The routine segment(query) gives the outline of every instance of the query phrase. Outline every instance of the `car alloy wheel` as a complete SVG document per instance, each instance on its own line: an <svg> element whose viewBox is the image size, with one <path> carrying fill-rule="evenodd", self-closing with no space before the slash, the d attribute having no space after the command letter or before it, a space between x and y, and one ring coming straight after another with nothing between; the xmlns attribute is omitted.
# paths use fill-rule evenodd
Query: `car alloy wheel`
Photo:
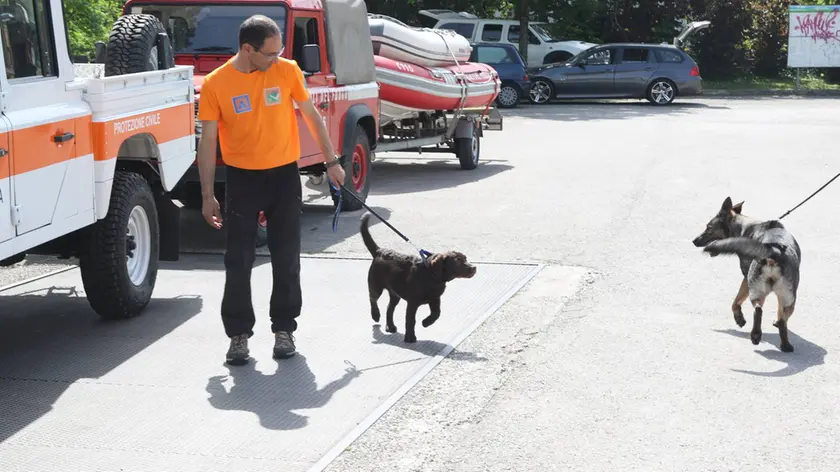
<svg viewBox="0 0 840 472"><path fill-rule="evenodd" d="M650 97L652 102L658 105L664 105L672 102L675 94L675 90L672 84L666 81L658 81L651 86L650 93Z"/></svg>
<svg viewBox="0 0 840 472"><path fill-rule="evenodd" d="M519 92L515 86L511 85L504 85L501 89L498 95L497 99L500 106L506 108L510 108L514 107L519 104L520 98Z"/></svg>
<svg viewBox="0 0 840 472"><path fill-rule="evenodd" d="M536 104L543 104L547 103L551 100L553 93L551 84L542 79L536 79L531 85L529 92L530 101Z"/></svg>

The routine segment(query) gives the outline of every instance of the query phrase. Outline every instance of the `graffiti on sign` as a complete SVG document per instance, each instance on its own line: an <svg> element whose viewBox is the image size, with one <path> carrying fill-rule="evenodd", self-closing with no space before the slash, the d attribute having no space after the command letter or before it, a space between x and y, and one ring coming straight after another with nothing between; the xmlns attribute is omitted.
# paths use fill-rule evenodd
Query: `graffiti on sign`
<svg viewBox="0 0 840 472"><path fill-rule="evenodd" d="M837 26L838 9L830 13L820 12L813 14L801 15L796 17L797 24L795 30L800 32L805 36L815 40L821 39L826 41L831 40L836 40L840 41L840 30Z"/></svg>
<svg viewBox="0 0 840 472"><path fill-rule="evenodd" d="M810 6L794 5L789 8L788 67L797 68L826 67L840 67L840 6Z"/></svg>

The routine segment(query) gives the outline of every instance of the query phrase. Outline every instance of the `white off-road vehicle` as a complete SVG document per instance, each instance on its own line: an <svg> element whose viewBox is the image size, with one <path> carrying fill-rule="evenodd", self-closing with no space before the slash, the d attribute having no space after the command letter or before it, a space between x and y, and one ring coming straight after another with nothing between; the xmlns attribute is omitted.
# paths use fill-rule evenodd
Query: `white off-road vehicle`
<svg viewBox="0 0 840 472"><path fill-rule="evenodd" d="M520 20L480 18L473 14L443 9L420 10L424 27L453 30L473 42L510 44L519 49L520 33ZM597 44L578 40L564 40L554 37L549 31L545 22L529 22L527 57L527 67L535 67L547 64L560 63Z"/></svg>
<svg viewBox="0 0 840 472"><path fill-rule="evenodd" d="M122 16L113 25L102 64L73 64L70 57L62 0L11 0L11 6L0 6L0 42L4 64L0 64L0 257L0 266L19 262L29 254L51 254L78 258L86 295L93 309L105 319L127 318L140 313L150 300L155 283L159 260L178 260L179 208L168 196L195 158L193 66L174 66L169 40L161 23L151 15Z"/></svg>

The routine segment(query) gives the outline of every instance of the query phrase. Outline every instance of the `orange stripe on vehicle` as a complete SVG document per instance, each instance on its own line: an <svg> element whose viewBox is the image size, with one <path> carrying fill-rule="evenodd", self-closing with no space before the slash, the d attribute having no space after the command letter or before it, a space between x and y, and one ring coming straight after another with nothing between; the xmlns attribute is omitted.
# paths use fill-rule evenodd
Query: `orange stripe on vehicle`
<svg viewBox="0 0 840 472"><path fill-rule="evenodd" d="M158 144L189 136L194 130L193 104L186 103L182 105L155 111L133 115L115 120L93 123L93 135L95 140L94 155L96 161L103 161L117 157L120 146L129 137L141 134L150 134Z"/></svg>
<svg viewBox="0 0 840 472"><path fill-rule="evenodd" d="M9 140L9 133L2 133L0 136L0 148L6 150L6 155L1 157L0 158L0 179L4 179L10 177L11 173L10 162L10 156L9 149L10 151Z"/></svg>
<svg viewBox="0 0 840 472"><path fill-rule="evenodd" d="M75 143L76 147L75 152L75 157L82 157L93 153L92 130L92 115L86 115L88 116L80 117L75 119Z"/></svg>
<svg viewBox="0 0 840 472"><path fill-rule="evenodd" d="M74 139L58 143L53 141L55 137L68 133L75 133L76 120L71 118L46 124L16 130L12 130L11 144L12 148L10 153L12 157L11 170L12 175L19 175L69 160L75 157L75 146Z"/></svg>

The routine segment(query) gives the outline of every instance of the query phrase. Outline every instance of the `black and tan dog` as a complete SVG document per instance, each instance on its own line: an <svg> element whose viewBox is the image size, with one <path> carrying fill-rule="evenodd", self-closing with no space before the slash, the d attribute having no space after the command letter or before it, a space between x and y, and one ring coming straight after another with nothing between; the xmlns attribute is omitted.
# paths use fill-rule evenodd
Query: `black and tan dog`
<svg viewBox="0 0 840 472"><path fill-rule="evenodd" d="M746 324L741 306L748 297L755 309L751 338L752 343L756 345L761 341L761 322L764 302L770 293L775 293L778 300L777 320L773 325L778 328L781 341L780 349L786 353L794 350L788 339L788 322L794 311L800 278L801 250L796 240L778 220L759 221L742 215L743 202L733 206L731 198L727 197L718 212L707 224L705 231L693 240L693 244L714 257L720 254L736 254L739 258L741 271L744 277L732 307L734 318L740 328Z"/></svg>
<svg viewBox="0 0 840 472"><path fill-rule="evenodd" d="M452 251L431 255L428 260L428 265L419 257L399 253L390 249L380 248L369 233L369 220L371 215L368 211L361 217L361 233L365 245L373 257L368 274L368 283L372 317L375 322L379 322L381 316L378 306L378 300L384 291L388 291L390 298L386 313L386 329L390 334L398 331L393 319L395 308L402 298L407 302L404 341L410 343L416 342L415 326L417 309L423 305L430 305L430 315L421 321L424 327L431 326L441 315L441 297L445 290L447 283L457 278L472 278L476 273L476 267L468 262L465 255L456 251Z"/></svg>

